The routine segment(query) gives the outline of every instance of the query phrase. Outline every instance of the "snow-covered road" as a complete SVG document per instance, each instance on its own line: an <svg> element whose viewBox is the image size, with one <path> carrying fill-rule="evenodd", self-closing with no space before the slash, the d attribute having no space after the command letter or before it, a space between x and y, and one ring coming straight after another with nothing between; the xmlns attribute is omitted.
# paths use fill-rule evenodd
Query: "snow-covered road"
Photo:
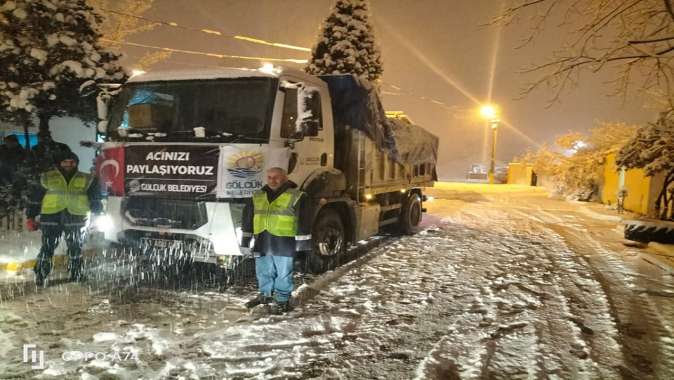
<svg viewBox="0 0 674 380"><path fill-rule="evenodd" d="M255 291L251 285L220 292L168 290L154 286L136 287L122 281L93 280L86 286L65 283L39 292L17 292L0 305L0 378L136 379L141 378L346 378L350 379L559 378L674 378L674 282L670 274L643 259L638 249L622 247L615 217L594 206L553 200L541 192L517 188L506 191L485 187L440 187L431 191L437 198L429 207L424 230L416 236L383 238L380 244L337 270L309 280L300 291L301 306L285 316L250 316L240 304ZM45 353L45 369L33 369L21 360L23 344L33 344ZM97 354L95 360L80 360L81 352Z"/></svg>

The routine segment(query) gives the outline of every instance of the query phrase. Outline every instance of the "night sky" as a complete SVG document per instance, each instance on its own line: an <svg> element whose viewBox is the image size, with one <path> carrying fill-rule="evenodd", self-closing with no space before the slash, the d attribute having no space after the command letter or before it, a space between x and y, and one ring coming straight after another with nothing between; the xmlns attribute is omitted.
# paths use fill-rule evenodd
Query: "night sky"
<svg viewBox="0 0 674 380"><path fill-rule="evenodd" d="M588 74L581 77L577 87L563 94L560 102L548 105L553 93L544 88L521 99L521 89L537 75L520 73L523 67L536 63L543 63L562 42L560 38L566 32L552 20L546 33L532 43L518 49L530 29L526 18L499 31L497 26L486 25L500 11L501 1L494 0L371 0L371 12L375 35L383 55L384 71L384 104L387 110L403 110L414 121L440 137L439 176L444 179L462 178L471 165L484 161L485 123L476 116L477 103L488 100L493 53L498 40L492 97L502 110L502 118L527 136L529 141L503 125L500 130L497 152L497 163L505 164L534 145L552 141L556 135L569 131L585 131L598 121L620 121L639 123L651 121L656 113L635 92L623 97L611 97L610 72L599 75ZM235 35L244 35L266 40L307 47L313 46L321 24L330 11L332 0L155 0L145 17L164 20L199 29L212 29ZM308 59L310 53L248 43L205 33L163 26L159 26L150 31L129 36L128 41L151 45L221 54ZM151 69L195 68L202 66L259 67L259 62L234 59L222 59L176 53ZM149 49L125 46L121 50L127 54L126 64L130 65Z"/></svg>

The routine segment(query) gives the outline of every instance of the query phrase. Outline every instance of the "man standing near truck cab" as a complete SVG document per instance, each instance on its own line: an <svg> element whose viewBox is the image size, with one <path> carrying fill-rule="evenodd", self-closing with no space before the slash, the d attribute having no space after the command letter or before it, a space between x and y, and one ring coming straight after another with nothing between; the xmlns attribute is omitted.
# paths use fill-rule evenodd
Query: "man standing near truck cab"
<svg viewBox="0 0 674 380"><path fill-rule="evenodd" d="M97 179L89 174L77 171L79 159L73 152L66 152L56 159L59 163L59 167L43 173L40 179L40 187L34 189L31 195L31 201L29 206L26 210L27 221L26 226L29 231L34 231L39 228L42 232L42 244L34 268L36 285L40 287L45 286L47 277L51 271L53 254L64 234L69 260L70 281L84 281L85 277L82 272L82 258L83 230L89 213L97 214L102 211L101 196Z"/></svg>
<svg viewBox="0 0 674 380"><path fill-rule="evenodd" d="M307 195L299 190L296 184L288 180L286 171L278 166L267 170L267 185L255 192L244 208L242 219L242 247L249 247L251 238L256 237L252 250L255 256L255 263L259 292L258 296L245 304L248 309L261 304L270 304L275 301L271 311L275 314L281 314L290 310L290 298L293 288L293 263L296 252L312 250L310 217L307 205Z"/></svg>

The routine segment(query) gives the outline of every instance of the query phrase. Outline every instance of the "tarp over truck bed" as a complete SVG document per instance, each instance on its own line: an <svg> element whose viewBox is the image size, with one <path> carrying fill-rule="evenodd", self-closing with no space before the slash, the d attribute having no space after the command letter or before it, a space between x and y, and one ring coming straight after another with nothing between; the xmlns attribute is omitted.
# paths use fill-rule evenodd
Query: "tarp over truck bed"
<svg viewBox="0 0 674 380"><path fill-rule="evenodd" d="M350 75L323 75L319 77L328 84L332 103L336 141L337 145L352 127L363 132L373 140L378 148L388 152L391 158L402 164L415 164L423 162L437 163L438 138L422 128L403 120L393 119L388 119L374 87L368 82ZM341 150L336 146L336 155Z"/></svg>

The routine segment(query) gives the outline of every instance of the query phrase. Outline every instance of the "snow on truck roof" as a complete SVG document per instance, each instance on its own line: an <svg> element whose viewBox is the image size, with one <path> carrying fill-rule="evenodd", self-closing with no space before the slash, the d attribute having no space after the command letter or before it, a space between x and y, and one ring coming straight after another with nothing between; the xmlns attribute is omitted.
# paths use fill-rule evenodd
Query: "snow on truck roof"
<svg viewBox="0 0 674 380"><path fill-rule="evenodd" d="M222 79L229 78L258 77L277 77L282 73L292 73L293 75L310 76L300 70L276 67L272 70L253 69L245 68L224 68L210 68L188 69L157 71L152 71L137 75L132 76L127 83L135 83L161 81L192 80Z"/></svg>
<svg viewBox="0 0 674 380"><path fill-rule="evenodd" d="M162 71L152 71L137 75L132 76L127 83L161 81L186 80L218 79L223 78L256 77L271 77L275 75L254 69L232 68L204 68L202 69L168 70Z"/></svg>

